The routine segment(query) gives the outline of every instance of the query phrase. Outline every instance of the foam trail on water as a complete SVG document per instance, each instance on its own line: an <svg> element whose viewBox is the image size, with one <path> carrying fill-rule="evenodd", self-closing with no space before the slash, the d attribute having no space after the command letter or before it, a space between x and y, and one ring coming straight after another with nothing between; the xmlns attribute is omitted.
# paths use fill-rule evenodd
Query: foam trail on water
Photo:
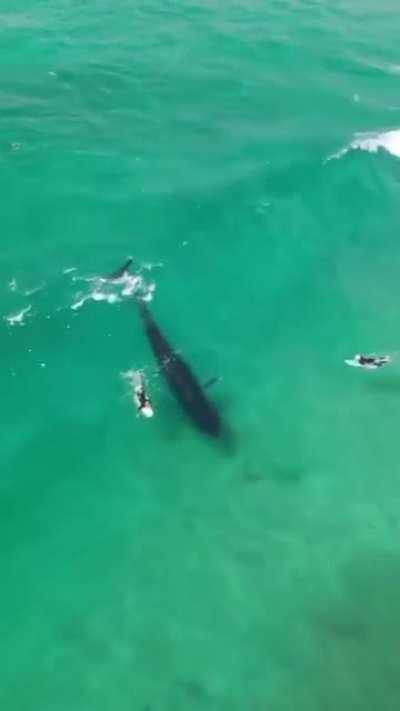
<svg viewBox="0 0 400 711"><path fill-rule="evenodd" d="M152 301L155 292L156 286L153 282L146 287L146 289L141 297L143 301L144 301L148 303Z"/></svg>
<svg viewBox="0 0 400 711"><path fill-rule="evenodd" d="M24 325L25 316L30 313L33 306L29 305L18 312L4 316L4 320L8 322L10 326L19 325L23 326Z"/></svg>
<svg viewBox="0 0 400 711"><path fill-rule="evenodd" d="M142 269L147 271L151 271L155 269L159 269L164 267L164 264L161 262L155 263L147 262L142 264Z"/></svg>
<svg viewBox="0 0 400 711"><path fill-rule="evenodd" d="M23 289L17 282L15 277L8 282L7 286L9 290L14 293L18 293L23 294L26 296L30 296L35 294L42 290L46 287L46 283L42 282L39 284L30 288Z"/></svg>
<svg viewBox="0 0 400 711"><path fill-rule="evenodd" d="M365 133L357 134L351 143L334 154L328 157L327 161L340 159L349 152L355 150L360 150L372 153L376 153L380 150L384 150L394 156L400 158L400 129L379 133Z"/></svg>
<svg viewBox="0 0 400 711"><path fill-rule="evenodd" d="M87 278L83 280L94 285L88 294L77 294L73 303L70 309L77 310L83 306L87 301L104 301L110 304L118 303L125 299L136 295L146 301L151 301L154 295L155 287L154 283L147 284L141 275L132 275L125 273L120 278L111 280L101 277Z"/></svg>
<svg viewBox="0 0 400 711"><path fill-rule="evenodd" d="M42 283L37 286L27 290L23 293L27 296L30 296L35 294L41 291L45 288L46 284L44 283Z"/></svg>
<svg viewBox="0 0 400 711"><path fill-rule="evenodd" d="M128 384L128 389L125 395L128 395L135 405L135 388L137 384L137 375L139 371L132 369L131 370L125 371L120 373L120 377Z"/></svg>
<svg viewBox="0 0 400 711"><path fill-rule="evenodd" d="M121 298L117 294L113 293L107 293L96 288L86 296L79 296L77 300L71 305L71 310L77 310L83 306L86 302L92 300L97 302L104 301L110 304L116 303L121 301Z"/></svg>

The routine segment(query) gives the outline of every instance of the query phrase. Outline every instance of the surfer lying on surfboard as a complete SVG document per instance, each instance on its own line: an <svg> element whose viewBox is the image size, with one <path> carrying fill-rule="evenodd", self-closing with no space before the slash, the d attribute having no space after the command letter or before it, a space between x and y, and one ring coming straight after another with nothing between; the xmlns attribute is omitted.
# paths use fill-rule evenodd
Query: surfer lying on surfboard
<svg viewBox="0 0 400 711"><path fill-rule="evenodd" d="M356 367L361 367L365 369L376 369L388 364L392 362L392 357L388 355L382 356L356 354L352 360L345 360L346 364Z"/></svg>
<svg viewBox="0 0 400 711"><path fill-rule="evenodd" d="M134 399L137 409L137 413L147 418L152 417L154 413L150 398L146 390L145 380L141 371L134 371L132 375L132 381L134 392Z"/></svg>
<svg viewBox="0 0 400 711"><path fill-rule="evenodd" d="M121 376L129 382L132 388L133 400L137 409L137 414L147 418L153 417L154 412L150 397L147 391L145 378L143 372L139 370L131 370L120 374Z"/></svg>

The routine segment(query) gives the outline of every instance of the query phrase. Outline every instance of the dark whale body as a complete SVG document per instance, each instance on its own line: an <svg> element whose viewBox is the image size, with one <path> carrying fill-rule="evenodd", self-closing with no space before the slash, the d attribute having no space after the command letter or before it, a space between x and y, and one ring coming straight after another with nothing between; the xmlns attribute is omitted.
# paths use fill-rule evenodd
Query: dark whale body
<svg viewBox="0 0 400 711"><path fill-rule="evenodd" d="M161 366L161 370L171 390L189 417L199 430L213 437L218 437L222 431L222 423L219 413L206 396L204 391L188 364L174 351L158 327L145 303L140 301L139 306L145 326L147 335L153 351Z"/></svg>

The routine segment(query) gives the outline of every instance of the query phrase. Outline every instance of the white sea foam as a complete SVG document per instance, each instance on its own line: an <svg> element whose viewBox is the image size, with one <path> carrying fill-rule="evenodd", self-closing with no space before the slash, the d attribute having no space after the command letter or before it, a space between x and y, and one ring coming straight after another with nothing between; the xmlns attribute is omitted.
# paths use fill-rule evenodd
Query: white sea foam
<svg viewBox="0 0 400 711"><path fill-rule="evenodd" d="M143 293L141 297L143 301L147 302L147 303L152 301L155 293L156 286L154 283L150 283L152 284L147 285L145 289L144 288Z"/></svg>
<svg viewBox="0 0 400 711"><path fill-rule="evenodd" d="M132 275L125 273L120 278L111 280L101 277L87 278L83 280L88 283L93 284L93 288L86 294L80 293L76 295L75 300L71 306L74 311L80 308L87 302L92 301L99 302L104 301L110 304L118 303L125 299L136 295L146 301L151 301L154 295L155 287L154 283L147 284L141 275Z"/></svg>
<svg viewBox="0 0 400 711"><path fill-rule="evenodd" d="M8 322L10 326L20 325L24 325L25 316L29 314L33 306L29 305L18 312L5 316L4 319Z"/></svg>
<svg viewBox="0 0 400 711"><path fill-rule="evenodd" d="M30 288L24 290L17 282L16 278L12 278L8 283L7 287L11 292L23 294L26 296L30 296L44 289L46 285L44 282Z"/></svg>
<svg viewBox="0 0 400 711"><path fill-rule="evenodd" d="M154 269L163 268L164 266L165 265L161 262L155 263L149 262L147 262L142 264L142 269L146 270L147 271L151 271Z"/></svg>
<svg viewBox="0 0 400 711"><path fill-rule="evenodd" d="M140 376L141 370L130 369L132 370L125 371L120 373L120 377L127 382L129 388L126 394L130 396L135 404L135 389L140 382Z"/></svg>
<svg viewBox="0 0 400 711"><path fill-rule="evenodd" d="M83 297L79 298L71 305L71 309L73 310L77 310L83 306L86 301L90 298L88 295L87 297Z"/></svg>
<svg viewBox="0 0 400 711"><path fill-rule="evenodd" d="M116 303L121 301L117 294L110 293L110 294L97 290L95 290L87 295L79 298L71 305L71 309L76 310L80 308L88 301L92 300L97 302L104 301L110 304Z"/></svg>
<svg viewBox="0 0 400 711"><path fill-rule="evenodd" d="M327 160L339 159L348 153L349 151L358 150L366 151L372 153L376 153L380 150L384 150L394 156L400 158L400 129L379 133L363 133L357 134L351 143L334 154L330 156Z"/></svg>
<svg viewBox="0 0 400 711"><path fill-rule="evenodd" d="M44 289L46 285L44 284L46 283L42 283L37 286L27 290L23 293L27 296L30 296L35 294Z"/></svg>
<svg viewBox="0 0 400 711"><path fill-rule="evenodd" d="M128 297L133 295L139 289L144 285L143 279L139 276L133 276L125 275L127 276L118 281L122 284L122 296Z"/></svg>
<svg viewBox="0 0 400 711"><path fill-rule="evenodd" d="M142 371L134 370L136 369L132 369L130 370L121 372L120 375L122 379L127 381L134 386L138 383L138 375Z"/></svg>

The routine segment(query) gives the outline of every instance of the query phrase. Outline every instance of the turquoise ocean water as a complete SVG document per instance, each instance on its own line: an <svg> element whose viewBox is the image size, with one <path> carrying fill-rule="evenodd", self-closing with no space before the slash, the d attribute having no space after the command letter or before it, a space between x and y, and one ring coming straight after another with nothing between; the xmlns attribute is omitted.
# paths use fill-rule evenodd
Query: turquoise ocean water
<svg viewBox="0 0 400 711"><path fill-rule="evenodd" d="M11 711L393 711L400 708L400 622L399 491L400 359L378 373L348 368L343 361L358 352L400 352L400 88L399 5L393 0L318 0L93 1L3 0L0 11L1 350L0 601L0 709ZM83 279L115 270L130 254L155 293L150 307L166 334L202 380L222 376L210 392L231 431L234 447L209 440L193 429L159 376L133 298L80 301L94 286ZM138 419L121 372L145 367L157 415L152 421Z"/></svg>

